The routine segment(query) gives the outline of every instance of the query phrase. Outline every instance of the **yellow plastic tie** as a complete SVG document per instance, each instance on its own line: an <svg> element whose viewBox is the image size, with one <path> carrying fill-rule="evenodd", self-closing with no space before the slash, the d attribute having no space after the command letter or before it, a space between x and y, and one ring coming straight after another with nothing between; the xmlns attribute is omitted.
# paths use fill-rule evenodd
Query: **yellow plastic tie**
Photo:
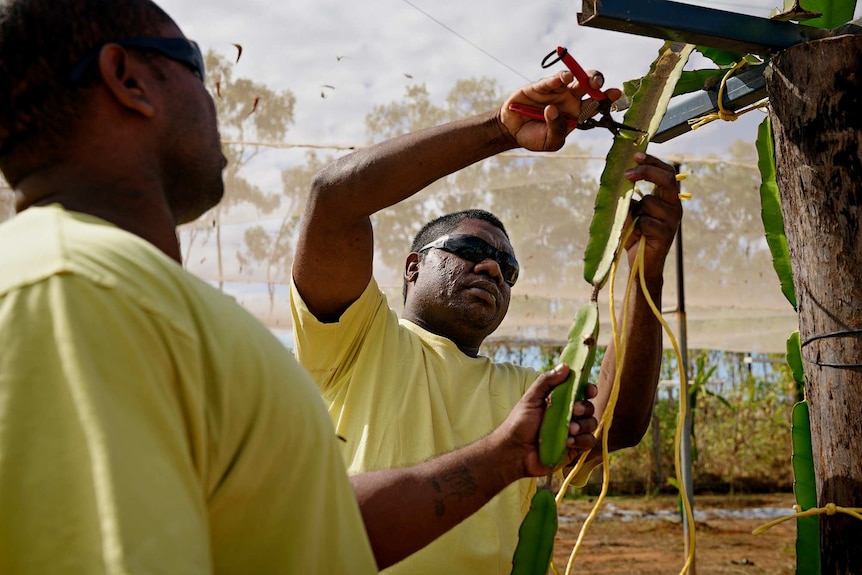
<svg viewBox="0 0 862 575"><path fill-rule="evenodd" d="M715 120L734 121L740 116L752 110L762 108L768 105L768 99L762 100L744 109L733 111L725 109L723 105L724 95L727 80L741 67L747 62L744 60L739 60L724 76L720 84L718 96L718 111L703 116L699 118L687 120L691 128L695 130Z"/></svg>
<svg viewBox="0 0 862 575"><path fill-rule="evenodd" d="M692 194L688 192L679 192L678 195L679 199L683 201L689 200L692 198ZM687 177L686 173L679 173L675 175L676 182L684 181Z"/></svg>
<svg viewBox="0 0 862 575"><path fill-rule="evenodd" d="M792 506L796 512L792 514L779 518L761 526L752 531L752 534L758 535L773 527L778 524L790 519L825 514L829 516L839 513L847 514L862 521L862 508L848 508L839 506L833 503L827 503L824 507L818 508L813 508L802 512L799 505Z"/></svg>

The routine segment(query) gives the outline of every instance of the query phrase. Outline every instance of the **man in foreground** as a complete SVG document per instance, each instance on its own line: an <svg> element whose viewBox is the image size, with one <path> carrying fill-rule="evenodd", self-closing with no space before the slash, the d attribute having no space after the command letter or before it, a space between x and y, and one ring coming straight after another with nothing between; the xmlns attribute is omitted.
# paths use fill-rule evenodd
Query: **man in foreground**
<svg viewBox="0 0 862 575"><path fill-rule="evenodd" d="M0 4L0 169L15 192L17 216L0 228L0 573L243 573L369 573L403 558L463 519L514 480L548 472L538 461L536 439L548 392L566 377L565 367L541 375L502 427L464 448L407 469L381 470L348 479L332 425L314 383L273 335L232 300L182 269L175 226L194 219L221 200L223 158L213 102L204 85L205 70L199 49L158 6L148 0L8 0ZM593 446L589 409L569 452ZM397 533L384 546L366 537L363 515L370 531Z"/></svg>
<svg viewBox="0 0 862 575"><path fill-rule="evenodd" d="M517 260L504 225L488 211L472 210L446 215L426 225L417 235L404 264L405 298L402 318L397 317L372 276L373 258L372 214L408 198L436 180L483 159L519 146L534 151L559 150L570 130L563 115L578 118L588 92L567 72L524 86L496 110L459 121L397 137L339 159L316 175L303 219L293 267L292 304L297 358L311 373L323 393L338 433L347 439L343 447L349 473L413 464L477 440L501 423L536 376L536 371L478 356L481 343L503 322L519 271ZM492 503L426 548L386 572L394 574L465 574L509 572L521 519L527 511L536 482L530 478L508 487ZM608 447L613 450L637 444L648 426L661 360L661 328L648 306L638 284L628 296L633 303L624 334L633 342L621 372L621 391ZM655 183L655 193L635 204L640 218L630 246L643 236L646 240L645 275L652 299L660 303L664 262L682 215L673 168L642 153L627 178ZM599 394L594 402L597 419L604 411L616 369L610 349L601 368ZM544 108L544 120L531 120L508 110L512 103ZM601 88L602 76L593 72L591 81L595 89ZM607 90L610 99L619 98L619 90ZM599 451L590 454L594 466Z"/></svg>

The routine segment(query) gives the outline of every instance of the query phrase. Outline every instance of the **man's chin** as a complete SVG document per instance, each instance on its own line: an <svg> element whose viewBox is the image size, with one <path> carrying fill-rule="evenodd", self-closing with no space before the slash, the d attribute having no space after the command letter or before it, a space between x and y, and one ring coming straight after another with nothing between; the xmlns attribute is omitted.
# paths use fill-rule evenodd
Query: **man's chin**
<svg viewBox="0 0 862 575"><path fill-rule="evenodd" d="M201 195L199 202L192 204L191 203L178 210L175 210L174 216L177 225L185 224L193 221L199 218L208 211L217 205L223 199L224 193L224 188L223 184L220 180L217 185L211 186L206 193Z"/></svg>
<svg viewBox="0 0 862 575"><path fill-rule="evenodd" d="M463 310L463 315L464 321L468 322L473 330L476 331L491 333L497 328L503 319L498 315L496 306L482 305L478 305L474 303Z"/></svg>

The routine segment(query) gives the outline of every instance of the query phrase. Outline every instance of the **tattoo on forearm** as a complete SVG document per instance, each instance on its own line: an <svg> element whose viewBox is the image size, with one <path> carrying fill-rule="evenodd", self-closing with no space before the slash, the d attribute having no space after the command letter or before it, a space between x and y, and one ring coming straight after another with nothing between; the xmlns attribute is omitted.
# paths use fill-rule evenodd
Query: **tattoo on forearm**
<svg viewBox="0 0 862 575"><path fill-rule="evenodd" d="M438 494L434 501L435 507L435 512L438 517L442 516L446 513L445 501L450 498L454 497L459 499L472 496L479 490L475 479L467 468L463 466L451 472L431 479L432 486Z"/></svg>

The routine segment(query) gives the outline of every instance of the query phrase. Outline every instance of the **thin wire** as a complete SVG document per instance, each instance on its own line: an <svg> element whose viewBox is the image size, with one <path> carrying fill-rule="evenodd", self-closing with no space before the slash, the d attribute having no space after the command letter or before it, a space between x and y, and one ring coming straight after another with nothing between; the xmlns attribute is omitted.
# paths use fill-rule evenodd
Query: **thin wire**
<svg viewBox="0 0 862 575"><path fill-rule="evenodd" d="M862 328L854 328L850 329L840 330L828 333L813 335L801 343L800 347L804 347L815 341L828 338L835 338L852 335L862 334Z"/></svg>
<svg viewBox="0 0 862 575"><path fill-rule="evenodd" d="M324 149L329 149L337 151L354 151L365 148L371 145L347 144L319 144L255 141L231 139L223 139L222 143L226 145L240 145L279 149L305 148ZM684 164L725 165L740 167L753 170L758 170L756 162L749 162L717 158L690 156L682 154L669 154L663 157L666 161ZM564 160L577 159L601 161L606 161L606 156L583 153L578 154L562 152L551 153L522 151L524 152L503 152L495 157L525 158L555 160Z"/></svg>
<svg viewBox="0 0 862 575"><path fill-rule="evenodd" d="M409 0L402 0L407 4L424 15L431 20L459 38L509 70L519 76L526 81L530 83L531 79L527 77L490 53L431 15L413 3Z"/></svg>
<svg viewBox="0 0 862 575"><path fill-rule="evenodd" d="M862 328L852 328L811 336L801 343L800 349L808 345L812 342L828 338L836 338L862 334ZM808 363L812 363L820 367L826 367L842 369L858 368L862 367L862 363L843 363L823 362L809 358L803 354L802 359Z"/></svg>

